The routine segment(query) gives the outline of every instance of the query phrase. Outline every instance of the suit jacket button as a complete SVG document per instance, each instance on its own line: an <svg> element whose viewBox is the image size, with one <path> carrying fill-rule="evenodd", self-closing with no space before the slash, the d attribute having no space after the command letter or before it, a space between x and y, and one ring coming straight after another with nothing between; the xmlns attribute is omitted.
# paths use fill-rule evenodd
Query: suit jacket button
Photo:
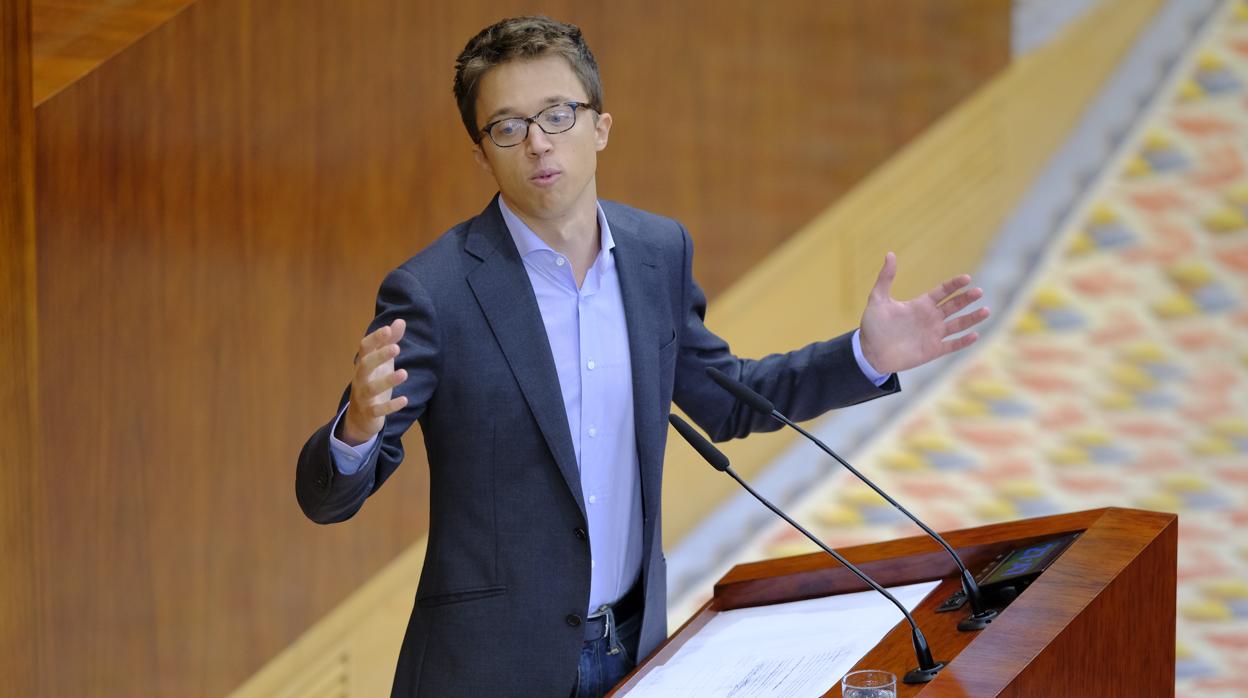
<svg viewBox="0 0 1248 698"><path fill-rule="evenodd" d="M569 614L565 619L568 625L574 627L578 626L583 622L580 616L576 614Z"/></svg>
<svg viewBox="0 0 1248 698"><path fill-rule="evenodd" d="M316 481L316 485L323 487L327 485L327 478L323 475L319 475Z"/></svg>
<svg viewBox="0 0 1248 698"><path fill-rule="evenodd" d="M587 540L587 534L585 530L580 527L574 528L574 533L577 538L581 540Z"/></svg>

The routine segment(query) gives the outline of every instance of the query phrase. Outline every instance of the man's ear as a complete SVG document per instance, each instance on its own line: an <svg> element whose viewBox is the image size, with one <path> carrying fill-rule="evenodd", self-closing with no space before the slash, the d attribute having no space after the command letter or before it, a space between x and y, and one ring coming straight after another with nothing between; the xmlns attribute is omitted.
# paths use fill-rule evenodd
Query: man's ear
<svg viewBox="0 0 1248 698"><path fill-rule="evenodd" d="M492 176L494 175L491 163L484 151L481 143L477 143L473 145L472 153L473 152L475 162L488 174Z"/></svg>
<svg viewBox="0 0 1248 698"><path fill-rule="evenodd" d="M596 151L602 151L607 145L609 137L609 133L612 123L612 116L608 113L602 113L597 115L594 126L594 132Z"/></svg>

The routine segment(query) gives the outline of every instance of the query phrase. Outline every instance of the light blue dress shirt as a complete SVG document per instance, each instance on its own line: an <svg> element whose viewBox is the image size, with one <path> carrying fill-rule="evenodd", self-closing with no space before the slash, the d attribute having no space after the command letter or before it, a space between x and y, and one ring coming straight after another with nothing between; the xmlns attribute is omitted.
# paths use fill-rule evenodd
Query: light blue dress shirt
<svg viewBox="0 0 1248 698"><path fill-rule="evenodd" d="M524 264L541 312L557 372L568 424L577 461L587 515L592 564L589 612L620 599L639 577L641 565L641 493L635 433L630 356L624 307L613 253L614 243L608 223L600 205L597 210L601 249L578 289L570 261L545 243L498 198L502 216ZM337 429L337 419L330 436L335 466L342 474L353 474L377 455L378 437L353 448L332 435ZM859 368L878 386L889 377L876 372L863 357L857 331L851 340Z"/></svg>

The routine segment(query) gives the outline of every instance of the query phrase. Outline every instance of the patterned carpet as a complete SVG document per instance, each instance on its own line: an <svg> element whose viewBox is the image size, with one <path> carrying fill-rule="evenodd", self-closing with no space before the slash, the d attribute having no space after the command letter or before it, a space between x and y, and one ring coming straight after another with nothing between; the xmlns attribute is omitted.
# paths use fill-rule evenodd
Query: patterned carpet
<svg viewBox="0 0 1248 698"><path fill-rule="evenodd" d="M1248 695L1248 484L1248 88L1248 1L1227 2L1171 75L1160 100L1125 140L1106 176L1090 185L1082 207L1059 233L1015 307L1008 309L998 330L911 409L878 434L855 457L856 464L938 530L1106 506L1127 506L1180 513L1177 695ZM793 512L836 547L915 534L918 530L851 476L838 472L803 499ZM812 548L778 523L741 551L740 560L808 552Z"/></svg>

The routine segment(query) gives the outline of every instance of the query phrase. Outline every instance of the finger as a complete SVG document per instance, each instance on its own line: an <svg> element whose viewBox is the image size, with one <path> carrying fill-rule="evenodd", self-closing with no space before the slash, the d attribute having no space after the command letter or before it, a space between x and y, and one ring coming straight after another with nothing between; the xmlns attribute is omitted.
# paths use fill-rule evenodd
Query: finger
<svg viewBox="0 0 1248 698"><path fill-rule="evenodd" d="M361 376L370 376L375 369L396 357L399 353L399 348L397 344L387 344L375 350L368 353L359 361L357 371Z"/></svg>
<svg viewBox="0 0 1248 698"><path fill-rule="evenodd" d="M388 325L379 328L363 338L360 345L360 355L367 354L387 344L397 343L404 335L406 323L402 318L398 318Z"/></svg>
<svg viewBox="0 0 1248 698"><path fill-rule="evenodd" d="M398 318L389 325L390 332L388 338L388 342L398 343L403 338L406 327L406 322L403 318Z"/></svg>
<svg viewBox="0 0 1248 698"><path fill-rule="evenodd" d="M983 291L979 287L965 292L957 294L949 298L939 305L940 309L944 312L945 317L950 317L983 297Z"/></svg>
<svg viewBox="0 0 1248 698"><path fill-rule="evenodd" d="M384 417L401 409L407 404L407 398L404 396L400 396L380 404L369 405L366 410L370 417L377 418Z"/></svg>
<svg viewBox="0 0 1248 698"><path fill-rule="evenodd" d="M885 300L891 297L891 287L895 278L896 272L896 255L891 251L886 254L884 262L876 281L871 291L871 296L881 300Z"/></svg>
<svg viewBox="0 0 1248 698"><path fill-rule="evenodd" d="M948 336L962 332L978 324L984 320L989 316L989 310L986 308L982 308L972 313L951 319L944 324L945 336Z"/></svg>
<svg viewBox="0 0 1248 698"><path fill-rule="evenodd" d="M955 293L960 289L968 285L971 280L970 276L964 274L950 279L937 287L927 294L929 299L938 304Z"/></svg>
<svg viewBox="0 0 1248 698"><path fill-rule="evenodd" d="M385 345L389 332L389 325L377 329L367 335L361 339L359 355L362 356L368 354Z"/></svg>
<svg viewBox="0 0 1248 698"><path fill-rule="evenodd" d="M365 397L369 399L390 390L401 383L406 380L408 374L405 370L391 371L383 368L378 376L373 377L364 383L364 387Z"/></svg>
<svg viewBox="0 0 1248 698"><path fill-rule="evenodd" d="M979 337L978 333L972 332L942 343L942 350L944 354L952 353L969 347L977 341Z"/></svg>

